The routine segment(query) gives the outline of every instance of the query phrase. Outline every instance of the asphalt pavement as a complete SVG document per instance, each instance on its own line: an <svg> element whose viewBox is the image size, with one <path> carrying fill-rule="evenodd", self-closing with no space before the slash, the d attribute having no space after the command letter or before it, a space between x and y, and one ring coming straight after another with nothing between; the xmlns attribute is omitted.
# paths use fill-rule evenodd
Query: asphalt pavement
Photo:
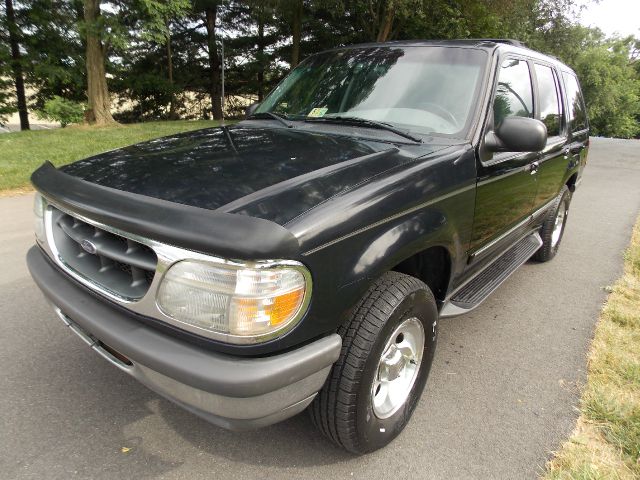
<svg viewBox="0 0 640 480"><path fill-rule="evenodd" d="M318 479L365 478L369 479L434 478L520 479L537 477L553 450L571 433L576 420L580 386L585 380L586 354L607 288L621 273L624 252L640 206L640 141L593 139L587 171L572 203L567 229L557 258L546 264L527 263L471 315L441 321L439 344L424 395L406 431L386 448L366 456L354 457L329 444L315 430L305 414L271 427L246 433L233 433L214 427L151 392L92 352L56 318L26 271L24 256L33 242L31 195L0 198L0 297L2 332L0 339L0 477L5 478L71 479L76 478L151 478L184 479L307 478Z"/></svg>

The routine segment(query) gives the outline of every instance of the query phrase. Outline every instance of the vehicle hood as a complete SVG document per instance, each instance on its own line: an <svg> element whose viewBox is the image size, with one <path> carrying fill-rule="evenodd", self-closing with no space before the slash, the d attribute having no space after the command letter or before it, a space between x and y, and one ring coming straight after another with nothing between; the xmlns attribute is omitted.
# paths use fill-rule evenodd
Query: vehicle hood
<svg viewBox="0 0 640 480"><path fill-rule="evenodd" d="M248 215L270 220L283 225L332 196L338 195L386 172L444 147L440 145L395 145L388 142L364 139L351 136L291 129L236 125L195 131L162 138L112 151L82 160L62 168L65 173L102 186L200 208Z"/></svg>

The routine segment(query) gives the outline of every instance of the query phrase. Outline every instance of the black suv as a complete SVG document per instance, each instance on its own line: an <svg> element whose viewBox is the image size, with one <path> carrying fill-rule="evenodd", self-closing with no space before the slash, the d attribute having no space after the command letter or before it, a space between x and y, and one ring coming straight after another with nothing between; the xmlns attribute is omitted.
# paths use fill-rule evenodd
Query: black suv
<svg viewBox="0 0 640 480"><path fill-rule="evenodd" d="M102 357L157 392L216 425L232 429L246 429L279 422L308 408L314 423L329 439L357 454L387 445L407 424L424 388L435 351L438 319L472 311L518 267L531 257L543 262L554 257L561 241L572 194L579 183L588 151L588 123L576 73L556 60L506 40L394 42L341 48L313 55L296 68L260 104L249 107L247 119L237 124L176 135L105 153L58 169L47 163L34 173L37 246L28 251L29 271L64 323Z"/></svg>

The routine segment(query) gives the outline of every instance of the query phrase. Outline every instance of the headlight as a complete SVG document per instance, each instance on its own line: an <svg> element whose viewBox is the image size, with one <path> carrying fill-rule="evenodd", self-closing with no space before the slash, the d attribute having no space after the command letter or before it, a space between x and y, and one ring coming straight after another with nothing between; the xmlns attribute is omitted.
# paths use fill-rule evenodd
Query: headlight
<svg viewBox="0 0 640 480"><path fill-rule="evenodd" d="M46 205L45 201L41 194L36 192L34 198L34 228L36 239L40 242L44 242L45 240L44 213L45 213Z"/></svg>
<svg viewBox="0 0 640 480"><path fill-rule="evenodd" d="M162 312L172 318L203 330L203 334L212 333L225 334L225 340L234 343L254 343L272 338L294 326L300 319L308 302L311 286L308 271L301 265L248 266L220 265L188 260L183 260L171 266L162 279L157 296L157 304Z"/></svg>

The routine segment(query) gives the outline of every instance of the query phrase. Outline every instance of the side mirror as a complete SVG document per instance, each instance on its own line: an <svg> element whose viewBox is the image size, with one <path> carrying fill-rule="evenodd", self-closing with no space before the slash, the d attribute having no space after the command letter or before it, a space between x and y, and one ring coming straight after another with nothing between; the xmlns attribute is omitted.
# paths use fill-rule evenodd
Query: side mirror
<svg viewBox="0 0 640 480"><path fill-rule="evenodd" d="M252 115L258 107L260 104L259 102L255 102L246 107L245 110L245 117L248 117Z"/></svg>
<svg viewBox="0 0 640 480"><path fill-rule="evenodd" d="M485 145L487 149L493 152L509 151L516 152L539 152L545 148L547 140L547 129L544 123L538 120L526 117L513 116L505 118L497 129L488 133L485 138Z"/></svg>

